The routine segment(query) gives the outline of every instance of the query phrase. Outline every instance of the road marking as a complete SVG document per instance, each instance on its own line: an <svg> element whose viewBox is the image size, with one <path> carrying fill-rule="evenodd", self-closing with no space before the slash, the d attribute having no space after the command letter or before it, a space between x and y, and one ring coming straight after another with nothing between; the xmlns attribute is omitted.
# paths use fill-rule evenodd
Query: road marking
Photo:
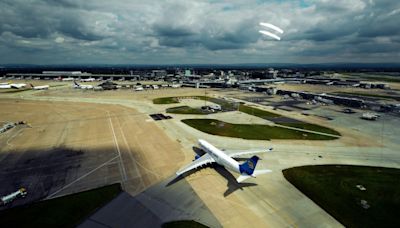
<svg viewBox="0 0 400 228"><path fill-rule="evenodd" d="M339 138L342 136L338 135L337 135L326 133L321 132L317 131L310 130L304 129L293 127L283 125L279 124L273 124L276 126L283 128L292 129L290 130L295 130L303 132L305 132L309 133L322 135L332 137Z"/></svg>
<svg viewBox="0 0 400 228"><path fill-rule="evenodd" d="M13 147L13 145L9 143L10 141L14 139L14 138L20 134L20 132L25 128L23 128L19 130L7 140L6 144L11 147Z"/></svg>
<svg viewBox="0 0 400 228"><path fill-rule="evenodd" d="M111 117L109 112L107 111L109 118L109 120L111 128L113 135L113 140L117 150L119 158L122 171L122 182L125 182L127 179L126 171L122 160L121 153L117 140L115 132L112 121L111 122Z"/></svg>
<svg viewBox="0 0 400 228"><path fill-rule="evenodd" d="M120 123L118 119L118 123L120 131L123 139L128 149L129 154L132 160L138 165L144 169L148 172L154 175L159 178L161 178L162 177L153 171L147 168L139 162L132 156L132 152L130 148L128 143L127 142L126 138L122 130L121 124ZM138 174L139 172L140 178L141 176L140 172L136 166L135 167Z"/></svg>
<svg viewBox="0 0 400 228"><path fill-rule="evenodd" d="M48 199L54 196L63 190L69 187L78 181L84 178L89 175L108 164L112 161L120 157L118 156L117 156L113 158L104 163L92 170L78 178L67 185L66 185L60 189L46 197L46 199Z"/></svg>

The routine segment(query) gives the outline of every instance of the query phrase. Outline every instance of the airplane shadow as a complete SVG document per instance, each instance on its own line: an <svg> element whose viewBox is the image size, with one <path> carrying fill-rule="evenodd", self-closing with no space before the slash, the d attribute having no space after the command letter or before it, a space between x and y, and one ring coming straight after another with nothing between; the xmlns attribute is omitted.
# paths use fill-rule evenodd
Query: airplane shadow
<svg viewBox="0 0 400 228"><path fill-rule="evenodd" d="M194 169L194 170L187 171L187 172L179 176L177 176L173 177L171 181L169 181L166 185L166 187L170 186L189 176L197 171L198 171L198 169ZM207 166L203 166L203 167L207 167L210 165L205 165Z"/></svg>
<svg viewBox="0 0 400 228"><path fill-rule="evenodd" d="M194 146L192 148L195 153L199 156L201 156L205 154L205 153L201 148Z"/></svg>
<svg viewBox="0 0 400 228"><path fill-rule="evenodd" d="M257 184L255 183L239 183L237 182L235 177L227 170L223 167L219 165L215 165L215 170L223 177L227 180L227 189L224 193L224 197L226 197L228 196L239 189L242 190L247 187L257 186Z"/></svg>

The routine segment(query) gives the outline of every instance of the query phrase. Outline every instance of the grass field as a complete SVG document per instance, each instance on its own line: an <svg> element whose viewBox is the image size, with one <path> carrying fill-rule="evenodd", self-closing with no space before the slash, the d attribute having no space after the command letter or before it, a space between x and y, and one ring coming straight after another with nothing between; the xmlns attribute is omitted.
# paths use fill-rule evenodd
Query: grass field
<svg viewBox="0 0 400 228"><path fill-rule="evenodd" d="M261 118L269 120L273 120L273 118L281 117L281 115L270 112L263 110L255 108L245 105L241 104L239 107L239 111L246 113L250 115L256 116Z"/></svg>
<svg viewBox="0 0 400 228"><path fill-rule="evenodd" d="M153 99L153 103L156 104L168 104L179 103L179 101L177 97L163 97L159 98Z"/></svg>
<svg viewBox="0 0 400 228"><path fill-rule="evenodd" d="M318 166L308 166L298 167L282 170L285 178L316 203L329 213L340 222L347 227L400 227L400 220L398 217L400 209L400 169L361 166L339 165L322 165ZM365 199L369 208L365 209L360 201ZM361 185L367 189L362 192L356 185Z"/></svg>
<svg viewBox="0 0 400 228"><path fill-rule="evenodd" d="M186 96L184 97L171 97L157 98L153 100L153 104L164 104L179 103L179 99L183 99L187 98L196 99L206 100L220 105L224 111L233 110L237 110L237 105L239 105L239 111L271 121L277 124L307 130L316 131L318 132L340 136L340 133L332 129L318 125L304 122L297 120L292 119L293 122L287 121L291 119L286 117L284 122L279 119L284 116L267 111L252 107L247 105L231 103L226 101L222 99L214 98L203 96ZM178 107L169 108L165 111L168 113L181 114L210 114L199 109L186 106L180 106ZM279 128L278 132L282 132L281 128ZM305 134L310 135L310 132Z"/></svg>
<svg viewBox="0 0 400 228"><path fill-rule="evenodd" d="M1 227L39 227L43 228L50 227L74 227L84 220L88 216L114 198L121 192L121 188L119 184L111 185L91 190L56 198L35 203L28 205L13 208L0 212L0 221Z"/></svg>
<svg viewBox="0 0 400 228"><path fill-rule="evenodd" d="M300 123L278 123L285 126L293 127L301 129L313 131L330 134L340 136L342 135L338 132L332 129L318 125L309 123L302 122Z"/></svg>
<svg viewBox="0 0 400 228"><path fill-rule="evenodd" d="M332 140L337 138L323 135L308 133L303 132L279 127L275 127L266 125L252 124L235 124L227 123L222 121L211 119L186 119L181 121L196 129L206 133L215 135L231 137L247 139L263 140L278 139L292 139L315 140Z"/></svg>
<svg viewBox="0 0 400 228"><path fill-rule="evenodd" d="M240 105L239 110L248 114L252 115L268 120L273 121L274 123L286 126L293 127L301 129L315 131L323 133L331 134L339 136L341 135L340 133L332 129L318 125L304 122L296 120L293 120L293 122L286 120L284 122L279 120L278 118L283 116L270 112L256 108L245 105Z"/></svg>
<svg viewBox="0 0 400 228"><path fill-rule="evenodd" d="M174 107L166 109L167 114L168 113L179 114L189 114L204 115L209 114L208 112L204 111L199 108L192 108L188 106L177 106L179 107Z"/></svg>
<svg viewBox="0 0 400 228"><path fill-rule="evenodd" d="M179 103L179 99L197 99L204 100L215 103L220 105L222 109L226 111L231 110L235 110L236 108L236 104L232 103L229 102L222 99L204 96L181 96L177 97L165 97L153 99L153 103L156 104L168 104Z"/></svg>

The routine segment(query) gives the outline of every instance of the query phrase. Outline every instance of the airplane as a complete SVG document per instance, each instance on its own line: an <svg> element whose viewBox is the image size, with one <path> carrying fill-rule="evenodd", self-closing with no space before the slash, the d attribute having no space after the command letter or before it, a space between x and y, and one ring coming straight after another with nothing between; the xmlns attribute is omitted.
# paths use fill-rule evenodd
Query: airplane
<svg viewBox="0 0 400 228"><path fill-rule="evenodd" d="M93 85L82 85L78 84L75 80L74 83L73 87L76 89L92 89L94 88Z"/></svg>
<svg viewBox="0 0 400 228"><path fill-rule="evenodd" d="M10 89L11 87L12 86L8 84L10 83L0 83L0 89Z"/></svg>
<svg viewBox="0 0 400 228"><path fill-rule="evenodd" d="M257 156L253 156L242 164L240 164L232 158L237 158L241 156L250 154L270 152L273 148L259 150L237 151L231 152L227 151L223 152L208 142L202 139L199 139L198 142L201 148L205 153L204 155L200 156L196 155L194 161L176 172L176 175L179 176L189 171L200 167L204 165L213 163L215 162L229 170L236 173L238 173L241 175L235 180L240 183L251 177L255 177L259 175L267 173L272 172L271 170L255 170L259 157Z"/></svg>
<svg viewBox="0 0 400 228"><path fill-rule="evenodd" d="M84 82L93 82L97 79L93 78L88 78L86 79L82 79L79 81Z"/></svg>
<svg viewBox="0 0 400 228"><path fill-rule="evenodd" d="M34 90L45 90L49 89L49 85L35 86L32 85L34 84L30 84L31 88Z"/></svg>
<svg viewBox="0 0 400 228"><path fill-rule="evenodd" d="M10 84L11 88L18 89L22 88L26 86L26 84L22 83L17 83L13 84Z"/></svg>
<svg viewBox="0 0 400 228"><path fill-rule="evenodd" d="M136 91L142 91L145 89L141 86L137 86L133 89Z"/></svg>
<svg viewBox="0 0 400 228"><path fill-rule="evenodd" d="M22 88L26 86L26 84L22 83L15 83L13 84L3 83L0 85L0 89L18 89Z"/></svg>

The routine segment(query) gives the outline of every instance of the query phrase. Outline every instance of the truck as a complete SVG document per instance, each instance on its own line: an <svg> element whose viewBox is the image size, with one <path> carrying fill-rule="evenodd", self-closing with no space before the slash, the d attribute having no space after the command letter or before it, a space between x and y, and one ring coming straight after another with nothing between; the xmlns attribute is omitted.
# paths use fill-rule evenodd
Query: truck
<svg viewBox="0 0 400 228"><path fill-rule="evenodd" d="M12 202L13 201L18 198L24 198L27 194L27 192L25 188L21 188L16 191L9 194L1 197L0 201L0 205L5 205Z"/></svg>
<svg viewBox="0 0 400 228"><path fill-rule="evenodd" d="M368 113L363 113L361 117L362 119L369 120L374 120L372 121L378 120L376 119L380 116L378 114L374 113L366 112Z"/></svg>

